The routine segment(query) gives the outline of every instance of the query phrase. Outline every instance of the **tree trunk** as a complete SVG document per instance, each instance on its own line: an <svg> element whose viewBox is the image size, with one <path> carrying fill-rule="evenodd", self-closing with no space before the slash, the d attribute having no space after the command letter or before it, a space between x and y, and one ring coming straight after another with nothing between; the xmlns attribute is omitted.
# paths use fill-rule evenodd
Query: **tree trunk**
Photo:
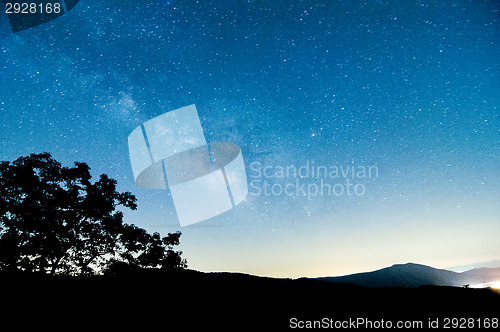
<svg viewBox="0 0 500 332"><path fill-rule="evenodd" d="M97 257L99 256L97 255L95 255L93 256L87 260L82 262L82 264L80 266L80 276L84 275L84 273L89 264Z"/></svg>
<svg viewBox="0 0 500 332"><path fill-rule="evenodd" d="M50 275L51 273L51 275L55 275L56 270L61 260L62 260L63 256L59 257L58 257L56 261L52 264L51 269Z"/></svg>

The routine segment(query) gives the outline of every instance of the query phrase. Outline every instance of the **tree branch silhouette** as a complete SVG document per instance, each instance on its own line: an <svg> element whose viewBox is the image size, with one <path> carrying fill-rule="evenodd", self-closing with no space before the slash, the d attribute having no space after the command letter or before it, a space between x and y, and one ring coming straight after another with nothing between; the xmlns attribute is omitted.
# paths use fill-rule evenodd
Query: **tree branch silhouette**
<svg viewBox="0 0 500 332"><path fill-rule="evenodd" d="M64 167L48 153L41 153L19 158L12 162L0 161L0 270L25 271L42 273L79 275L99 273L114 264L120 263L139 268L187 268L186 260L181 259L181 252L174 251L172 247L179 244L180 231L162 238L157 232L151 235L141 228L123 223L123 213L116 209L121 206L133 210L137 208L135 196L129 192L119 193L116 188L117 182L103 173L97 182L91 183L90 167L85 163L76 162L73 167Z"/></svg>

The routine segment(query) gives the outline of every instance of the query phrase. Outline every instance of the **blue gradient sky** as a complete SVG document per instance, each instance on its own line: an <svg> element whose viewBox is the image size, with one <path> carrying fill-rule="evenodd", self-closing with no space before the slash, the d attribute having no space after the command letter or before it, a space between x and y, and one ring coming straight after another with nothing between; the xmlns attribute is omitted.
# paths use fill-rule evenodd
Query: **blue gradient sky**
<svg viewBox="0 0 500 332"><path fill-rule="evenodd" d="M347 274L411 261L441 268L500 258L500 125L499 121L500 71L500 4L496 1L369 1L170 1L82 1L69 13L46 24L13 35L5 14L0 14L0 160L12 160L31 153L47 151L66 166L82 160L90 164L94 177L103 172L118 180L120 190L133 192L138 198L139 210L125 213L125 221L160 233L182 230L181 247L191 268L206 271L236 271L263 275L292 277ZM242 204L218 217L180 229L169 192L145 190L135 185L128 156L127 136L143 122L165 112L195 103L208 141L229 141L241 146L250 181L255 180L250 165L278 167L311 165L365 167L377 165L378 177L352 180L367 189L362 196L249 195ZM277 186L296 182L296 178L266 179ZM300 183L318 184L321 179L309 176ZM344 179L325 179L332 185Z"/></svg>

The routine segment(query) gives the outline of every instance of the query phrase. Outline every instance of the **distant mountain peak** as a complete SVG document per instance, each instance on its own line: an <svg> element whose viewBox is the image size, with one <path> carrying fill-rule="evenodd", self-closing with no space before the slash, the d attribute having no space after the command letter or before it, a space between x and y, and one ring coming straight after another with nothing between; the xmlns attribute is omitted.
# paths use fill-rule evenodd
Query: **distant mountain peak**
<svg viewBox="0 0 500 332"><path fill-rule="evenodd" d="M460 287L467 284L473 285L496 281L500 281L500 269L476 269L462 273L440 269L425 265L410 262L402 264L395 264L391 266L374 271L334 277L324 277L319 279L335 282L348 283L354 284L370 288L395 287L418 287L426 285L445 286L456 286Z"/></svg>
<svg viewBox="0 0 500 332"><path fill-rule="evenodd" d="M421 264L409 262L405 263L395 264L390 267L404 267L421 268L430 268L434 269L433 267Z"/></svg>

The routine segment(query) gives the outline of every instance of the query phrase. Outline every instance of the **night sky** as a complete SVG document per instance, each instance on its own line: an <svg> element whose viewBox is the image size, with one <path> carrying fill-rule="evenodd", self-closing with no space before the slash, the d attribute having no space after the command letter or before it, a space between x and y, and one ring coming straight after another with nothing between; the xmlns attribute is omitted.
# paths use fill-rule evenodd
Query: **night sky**
<svg viewBox="0 0 500 332"><path fill-rule="evenodd" d="M206 271L233 271L281 277L338 275L370 270L398 263L413 262L443 268L500 258L500 97L500 3L496 1L182 1L82 0L72 11L48 23L13 34L5 13L0 13L0 160L12 160L31 153L48 152L67 167L78 161L88 162L95 180L103 172L118 181L119 190L132 192L138 199L138 210L125 212L125 222L163 233L182 230L181 248L190 268ZM250 193L247 199L227 213L181 229L169 191L141 189L135 184L129 159L127 139L132 130L144 122L163 113L194 103L197 108L207 141L234 142L241 147L246 166ZM336 177L310 173L321 166L328 169L378 169L369 177L357 173ZM323 184L345 189L341 195L312 192ZM302 166L310 170L304 174L279 174L279 168L298 169ZM347 195L347 180L358 188L358 194ZM264 193L264 180L274 191ZM289 185L288 193L279 191Z"/></svg>

